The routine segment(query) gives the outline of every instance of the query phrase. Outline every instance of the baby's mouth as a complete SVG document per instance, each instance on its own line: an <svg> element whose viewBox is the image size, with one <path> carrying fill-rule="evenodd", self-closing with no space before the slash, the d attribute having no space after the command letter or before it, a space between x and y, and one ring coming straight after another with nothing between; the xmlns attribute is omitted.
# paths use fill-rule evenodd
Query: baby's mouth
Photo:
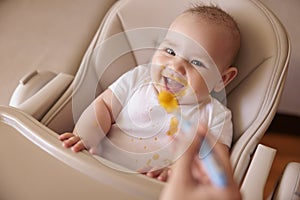
<svg viewBox="0 0 300 200"><path fill-rule="evenodd" d="M163 76L164 81L166 89L167 90L175 94L177 94L182 91L185 87L184 83L180 82L179 81L174 79L170 77Z"/></svg>
<svg viewBox="0 0 300 200"><path fill-rule="evenodd" d="M185 76L167 67L164 67L161 74L165 88L168 91L172 93L177 96L178 95L182 95L182 93L186 88L186 87L188 84Z"/></svg>

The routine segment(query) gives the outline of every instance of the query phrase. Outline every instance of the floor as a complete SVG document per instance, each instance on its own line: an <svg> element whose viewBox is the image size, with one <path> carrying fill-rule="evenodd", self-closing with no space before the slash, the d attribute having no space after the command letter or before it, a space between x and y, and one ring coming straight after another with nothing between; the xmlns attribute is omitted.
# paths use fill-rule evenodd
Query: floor
<svg viewBox="0 0 300 200"><path fill-rule="evenodd" d="M271 169L265 189L264 199L266 199L272 191L280 177L287 163L294 161L295 162L300 162L300 126L298 126L300 118L292 118L285 116L276 116L271 125L269 129L263 138L261 143L273 148L277 149L277 151L272 168Z"/></svg>

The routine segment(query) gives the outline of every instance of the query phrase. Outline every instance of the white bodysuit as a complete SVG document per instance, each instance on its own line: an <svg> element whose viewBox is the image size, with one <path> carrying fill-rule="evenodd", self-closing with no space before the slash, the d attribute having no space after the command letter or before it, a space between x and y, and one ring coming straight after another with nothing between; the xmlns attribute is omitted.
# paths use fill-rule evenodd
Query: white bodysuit
<svg viewBox="0 0 300 200"><path fill-rule="evenodd" d="M180 156L182 152L173 154L177 144L173 139L177 135L169 132L172 126L172 118L176 117L181 118L173 113L167 113L159 104L157 96L158 94L151 81L150 70L150 66L141 65L128 72L123 75L109 87L122 105L122 110L115 118L115 123L111 128L106 138L102 139L101 146L102 151L101 156L109 160L122 165L134 171L138 170L143 171L155 166L164 166L169 164ZM211 120L207 120L209 131L218 141L230 147L232 139L232 132L231 111L215 99L210 96L210 100L205 103L194 105L180 105L181 116L191 124L195 131L200 119L201 120L211 115Z"/></svg>

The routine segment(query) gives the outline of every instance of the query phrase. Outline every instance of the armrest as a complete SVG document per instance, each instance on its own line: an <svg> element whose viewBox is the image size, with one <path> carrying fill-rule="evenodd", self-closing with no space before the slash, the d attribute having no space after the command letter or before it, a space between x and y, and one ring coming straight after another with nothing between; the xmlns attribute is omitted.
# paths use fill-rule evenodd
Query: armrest
<svg viewBox="0 0 300 200"><path fill-rule="evenodd" d="M264 188L271 168L276 152L276 150L272 148L259 144L256 150L248 170L241 187L241 192L244 200L248 200L257 199L255 200L263 199Z"/></svg>
<svg viewBox="0 0 300 200"><path fill-rule="evenodd" d="M300 199L300 163L294 162L290 162L286 167L283 174L278 187L276 190L274 197L275 200L294 199L292 200Z"/></svg>
<svg viewBox="0 0 300 200"><path fill-rule="evenodd" d="M47 71L35 71L26 75L20 80L18 85L11 98L9 105L17 108L31 115L36 119L41 120L42 118L51 107L59 98L63 93L69 86L73 80L73 76L66 74L61 73L57 74Z"/></svg>

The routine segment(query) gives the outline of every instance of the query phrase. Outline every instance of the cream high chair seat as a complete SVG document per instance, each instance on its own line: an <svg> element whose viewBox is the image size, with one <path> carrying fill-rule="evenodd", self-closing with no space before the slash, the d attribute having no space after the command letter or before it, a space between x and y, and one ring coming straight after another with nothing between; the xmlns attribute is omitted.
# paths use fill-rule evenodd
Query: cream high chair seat
<svg viewBox="0 0 300 200"><path fill-rule="evenodd" d="M143 63L147 63L157 44L155 43L164 31L152 27L167 28L171 21L193 1L180 0L175 2L170 0L161 1L135 0L120 0L111 7L88 49L72 84L52 107L39 116L39 122L27 113L35 106L18 108L22 103L18 98L21 88L13 95L12 102L17 109L2 106L0 110L1 150L0 191L1 199L73 199L85 198L90 199L102 198L111 199L157 199L163 184L139 174L127 174L107 167L86 152L75 154L68 149L63 148L57 138L57 133L71 131L80 114L91 101L116 78L129 69ZM258 144L271 121L275 113L285 80L290 51L289 41L285 31L278 19L265 7L259 1L249 0L206 0L203 2L212 2L222 8L233 16L239 24L242 37L242 46L236 64L239 68L239 76L226 88L227 96L227 105L232 110L234 127L234 141L231 153L231 161L233 166L235 179L241 186L241 190L245 199L262 199L264 186L276 150Z"/></svg>

